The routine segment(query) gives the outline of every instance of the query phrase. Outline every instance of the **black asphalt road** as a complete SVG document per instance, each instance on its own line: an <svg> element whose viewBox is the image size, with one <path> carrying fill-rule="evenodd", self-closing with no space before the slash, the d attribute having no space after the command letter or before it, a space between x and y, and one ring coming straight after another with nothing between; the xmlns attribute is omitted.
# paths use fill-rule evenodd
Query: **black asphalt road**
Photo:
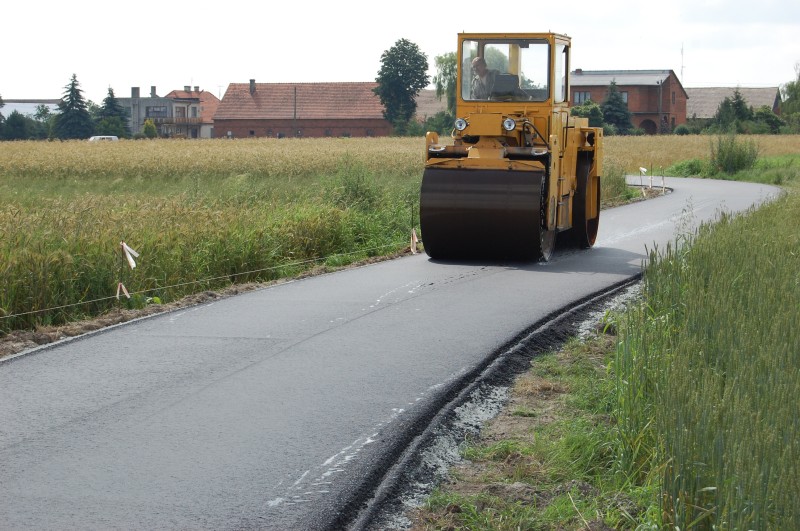
<svg viewBox="0 0 800 531"><path fill-rule="evenodd" d="M775 188L744 183L668 178L675 191L664 197L603 212L597 246L590 251L562 253L546 264L436 263L421 255L297 281L142 320L13 357L0 364L0 529L310 529L340 526L353 513L347 502L368 493L390 461L398 441L417 427L419 414L437 406L445 392L507 341L545 315L639 273L646 247L660 246L723 209L739 211L779 193Z"/></svg>

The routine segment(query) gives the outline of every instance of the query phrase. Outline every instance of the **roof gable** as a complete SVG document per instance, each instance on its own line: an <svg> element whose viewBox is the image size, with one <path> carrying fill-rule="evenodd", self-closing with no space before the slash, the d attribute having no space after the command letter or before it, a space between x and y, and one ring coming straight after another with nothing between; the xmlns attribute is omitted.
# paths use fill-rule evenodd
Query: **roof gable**
<svg viewBox="0 0 800 531"><path fill-rule="evenodd" d="M215 115L215 120L248 119L383 119L383 108L378 97L372 90L378 85L372 81L327 83L251 83L233 83L229 85Z"/></svg>

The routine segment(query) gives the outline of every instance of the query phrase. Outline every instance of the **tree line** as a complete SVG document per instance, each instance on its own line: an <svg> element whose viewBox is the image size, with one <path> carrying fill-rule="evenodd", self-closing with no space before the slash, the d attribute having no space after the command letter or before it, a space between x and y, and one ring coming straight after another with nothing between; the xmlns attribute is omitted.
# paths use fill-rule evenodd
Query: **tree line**
<svg viewBox="0 0 800 531"><path fill-rule="evenodd" d="M64 88L64 93L58 104L56 112L51 112L49 106L39 104L33 116L23 115L15 110L7 118L2 115L3 100L0 95L0 140L57 139L63 140L76 139L85 139L95 135L109 135L127 139L131 137L128 118L128 111L120 105L114 94L113 89L109 87L107 96L99 106L85 99L76 75L74 73L70 81ZM153 124L151 134L146 136L155 136L155 127ZM149 133L146 126L145 134Z"/></svg>
<svg viewBox="0 0 800 531"><path fill-rule="evenodd" d="M427 130L449 135L455 118L457 59L455 51L435 57L436 75L432 78L437 98L446 100L446 109L421 122L416 120L417 98L421 90L429 85L427 57L416 44L406 39L400 39L383 53L374 91L383 105L385 119L392 123L395 135L422 136ZM54 114L43 104L31 118L14 111L7 118L2 115L3 100L0 95L0 140L37 139L84 139L94 135L113 135L122 138L131 138L127 110L121 107L111 87L100 107L84 97L74 73ZM738 88L721 102L714 117L709 120L692 119L670 131L659 132L680 134L732 132L753 134L764 133L800 134L800 64L795 66L796 78L781 87L780 117L766 106L756 109L747 105ZM605 134L644 134L632 126L630 110L613 80L602 103L587 101L572 107L572 114L588 118L592 127L603 127ZM154 138L158 132L151 121L144 124L143 136Z"/></svg>

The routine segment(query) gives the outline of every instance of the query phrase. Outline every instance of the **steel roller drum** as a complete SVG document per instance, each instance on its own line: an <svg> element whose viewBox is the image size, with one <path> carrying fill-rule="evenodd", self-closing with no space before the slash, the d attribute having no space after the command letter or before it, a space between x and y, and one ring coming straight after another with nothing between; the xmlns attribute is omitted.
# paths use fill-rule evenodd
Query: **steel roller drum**
<svg viewBox="0 0 800 531"><path fill-rule="evenodd" d="M447 169L427 168L424 172L421 186L420 207L421 238L426 253L434 259L491 257L521 259L537 259L541 252L541 223L540 218L542 195L545 178L544 172L476 169Z"/></svg>

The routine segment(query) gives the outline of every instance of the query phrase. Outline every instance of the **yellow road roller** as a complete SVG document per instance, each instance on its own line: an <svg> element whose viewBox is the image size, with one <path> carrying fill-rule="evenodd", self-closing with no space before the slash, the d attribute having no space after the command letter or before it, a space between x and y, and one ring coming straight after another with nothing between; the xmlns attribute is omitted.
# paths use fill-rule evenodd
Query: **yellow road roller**
<svg viewBox="0 0 800 531"><path fill-rule="evenodd" d="M426 133L425 165L420 194L420 235L426 253L433 259L494 258L549 261L556 244L587 249L593 245L597 234L600 210L600 176L602 172L602 128L589 127L587 118L571 117L569 107L570 37L553 33L516 33L504 34L462 33L458 35L456 115L452 137L443 143L436 132Z"/></svg>

